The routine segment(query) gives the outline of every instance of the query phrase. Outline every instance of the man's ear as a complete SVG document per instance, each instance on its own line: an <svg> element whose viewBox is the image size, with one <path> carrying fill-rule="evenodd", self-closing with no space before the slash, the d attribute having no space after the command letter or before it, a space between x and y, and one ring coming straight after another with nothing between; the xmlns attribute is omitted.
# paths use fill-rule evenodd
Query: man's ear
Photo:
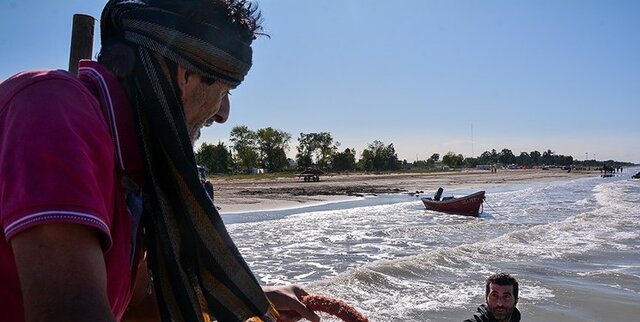
<svg viewBox="0 0 640 322"><path fill-rule="evenodd" d="M189 75L189 73L185 68L178 64L176 70L176 78L175 78L178 84L177 84L179 88L181 97L185 97L184 96L186 92L186 88Z"/></svg>

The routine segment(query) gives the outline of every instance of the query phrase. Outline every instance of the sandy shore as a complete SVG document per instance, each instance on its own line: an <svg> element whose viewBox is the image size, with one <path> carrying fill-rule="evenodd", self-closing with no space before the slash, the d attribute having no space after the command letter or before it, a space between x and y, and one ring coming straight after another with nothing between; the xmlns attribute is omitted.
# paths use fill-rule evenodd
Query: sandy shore
<svg viewBox="0 0 640 322"><path fill-rule="evenodd" d="M601 174L597 171L575 171L569 172L558 169L543 170L539 169L528 169L508 170L504 169L495 173L485 170L467 170L460 172L446 172L419 174L413 173L385 174L365 174L323 175L320 182L305 182L299 178L232 179L221 177L210 178L215 190L215 202L223 215L241 212L281 209L300 207L323 203L355 199L367 195L389 193L413 193L418 192L431 193L439 187L447 189L486 189L497 185L522 182L546 181L570 179L585 176L597 176Z"/></svg>

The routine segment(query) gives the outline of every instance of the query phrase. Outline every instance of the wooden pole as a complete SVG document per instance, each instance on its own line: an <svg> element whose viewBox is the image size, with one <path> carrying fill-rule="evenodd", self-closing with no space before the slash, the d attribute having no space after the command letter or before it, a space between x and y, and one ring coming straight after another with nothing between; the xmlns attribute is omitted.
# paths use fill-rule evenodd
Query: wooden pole
<svg viewBox="0 0 640 322"><path fill-rule="evenodd" d="M92 55L93 45L95 19L89 15L79 14L74 14L73 19L71 43L70 49L69 72L73 74L77 74L79 60L84 59L90 59Z"/></svg>

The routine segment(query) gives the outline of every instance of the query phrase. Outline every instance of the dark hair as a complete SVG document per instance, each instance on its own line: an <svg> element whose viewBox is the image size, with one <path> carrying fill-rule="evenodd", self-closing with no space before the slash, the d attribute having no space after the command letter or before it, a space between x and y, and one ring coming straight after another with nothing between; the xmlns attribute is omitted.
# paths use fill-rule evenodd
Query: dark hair
<svg viewBox="0 0 640 322"><path fill-rule="evenodd" d="M490 276L486 281L486 288L485 297L489 295L490 289L490 284L495 284L503 286L513 285L513 291L515 299L519 299L518 298L519 285L515 278L505 273L498 273Z"/></svg>
<svg viewBox="0 0 640 322"><path fill-rule="evenodd" d="M182 1L168 0L146 0L145 2L151 6L173 12L194 21L214 24L233 37L233 35L249 45L258 35L267 35L262 32L262 17L257 5L246 0L186 0ZM96 60L121 79L126 78L133 70L137 60L134 50L135 46L117 35L111 38L102 39L102 44ZM167 59L168 66L174 71L177 65ZM112 0L105 7L105 12L109 5ZM102 16L103 21L109 18Z"/></svg>

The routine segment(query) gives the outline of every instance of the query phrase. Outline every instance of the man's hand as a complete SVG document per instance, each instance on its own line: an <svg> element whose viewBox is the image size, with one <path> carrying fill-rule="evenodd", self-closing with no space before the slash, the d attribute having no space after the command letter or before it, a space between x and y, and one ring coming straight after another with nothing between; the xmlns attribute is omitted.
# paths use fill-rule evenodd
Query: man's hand
<svg viewBox="0 0 640 322"><path fill-rule="evenodd" d="M300 287L296 285L288 285L286 286L281 286L263 287L264 292L280 314L278 321L283 322L293 322L298 321L303 318L313 322L320 322L320 317L312 311L307 308L300 300L304 295L308 295L308 293Z"/></svg>

